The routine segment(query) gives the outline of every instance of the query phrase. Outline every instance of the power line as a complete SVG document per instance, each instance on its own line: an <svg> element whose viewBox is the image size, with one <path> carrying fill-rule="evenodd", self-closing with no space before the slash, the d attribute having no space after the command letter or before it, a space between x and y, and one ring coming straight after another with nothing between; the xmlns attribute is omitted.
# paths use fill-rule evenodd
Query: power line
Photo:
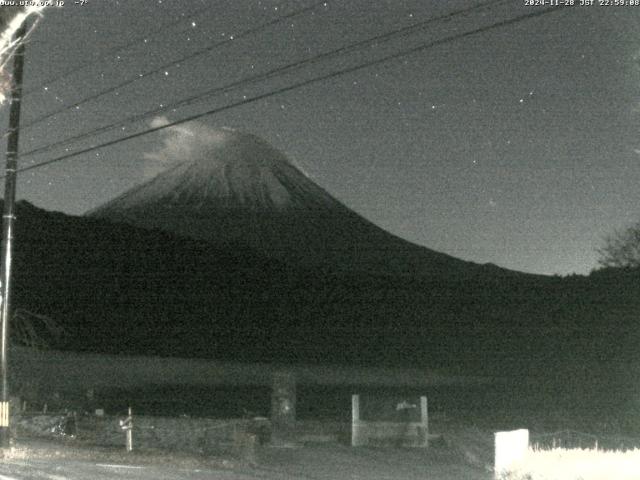
<svg viewBox="0 0 640 480"><path fill-rule="evenodd" d="M304 87L312 84L327 80L403 57L447 43L474 35L517 23L561 10L567 6L559 6L536 11L465 32L449 36L374 60L340 70L318 77L299 82L292 85L246 99L184 118L161 126L152 128L93 146L26 167L20 168L18 172L33 170L117 144L152 133L231 109Z"/></svg>
<svg viewBox="0 0 640 480"><path fill-rule="evenodd" d="M173 28L188 19L211 9L209 6L203 8L195 10L177 20L173 20L162 24L156 29L149 33L136 37L123 45L117 46L103 54L89 61L77 65L55 76L50 77L47 81L41 82L39 86L31 88L25 91L25 95L31 94L45 86L49 85L86 68L99 63L106 58L130 48L140 43L145 43L148 39L161 33L165 33L167 29Z"/></svg>
<svg viewBox="0 0 640 480"><path fill-rule="evenodd" d="M27 129L41 122L54 116L93 100L132 84L148 76L163 72L167 69L206 54L220 47L236 40L255 33L294 17L308 12L326 4L326 1L318 1L309 6L294 11L288 14L264 23L258 26L243 31L235 35L231 35L228 39L221 41L192 53L186 56L162 65L137 76L133 77L107 89L87 97L77 102L36 118L22 126L21 129Z"/></svg>
<svg viewBox="0 0 640 480"><path fill-rule="evenodd" d="M330 51L255 75L226 84L164 106L134 115L122 120L40 147L24 152L22 156L31 155L51 150L57 147L102 133L117 127L122 127L142 120L148 117L173 109L193 104L202 99L253 83L271 78L281 74L287 73L318 62L330 58L372 45L388 41L407 35L432 23L439 21L445 21L460 15L464 15L476 10L481 10L502 3L507 3L511 0L493 0L468 8L458 10L411 25L404 27L341 47Z"/></svg>

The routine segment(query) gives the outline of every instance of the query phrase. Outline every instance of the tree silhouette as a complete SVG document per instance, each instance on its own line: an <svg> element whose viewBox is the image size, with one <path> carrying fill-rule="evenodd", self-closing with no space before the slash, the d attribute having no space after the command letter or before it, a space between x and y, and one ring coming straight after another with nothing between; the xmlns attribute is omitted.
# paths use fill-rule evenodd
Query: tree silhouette
<svg viewBox="0 0 640 480"><path fill-rule="evenodd" d="M55 320L45 315L36 314L25 309L16 309L12 320L11 333L11 338L14 343L28 347L43 349L55 348L61 341L64 335L64 330Z"/></svg>
<svg viewBox="0 0 640 480"><path fill-rule="evenodd" d="M616 231L605 238L603 246L596 251L600 256L598 263L603 267L628 268L635 268L640 267L640 221L623 230Z"/></svg>

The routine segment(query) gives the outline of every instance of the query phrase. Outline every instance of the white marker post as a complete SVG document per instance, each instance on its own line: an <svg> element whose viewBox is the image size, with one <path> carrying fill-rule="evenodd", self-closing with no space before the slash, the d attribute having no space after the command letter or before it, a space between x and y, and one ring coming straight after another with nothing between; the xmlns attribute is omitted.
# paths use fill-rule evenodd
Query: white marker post
<svg viewBox="0 0 640 480"><path fill-rule="evenodd" d="M126 452L133 452L133 428L132 409L130 406L128 409L128 417L119 421L121 429L125 431L126 435Z"/></svg>

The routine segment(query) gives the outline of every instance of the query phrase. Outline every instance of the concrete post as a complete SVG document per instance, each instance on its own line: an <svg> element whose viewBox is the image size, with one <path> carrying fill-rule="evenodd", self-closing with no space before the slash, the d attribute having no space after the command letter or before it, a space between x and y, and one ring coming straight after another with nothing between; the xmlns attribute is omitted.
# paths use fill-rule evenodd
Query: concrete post
<svg viewBox="0 0 640 480"><path fill-rule="evenodd" d="M291 372L284 371L275 373L273 377L271 405L272 441L273 445L286 446L295 445L296 412L296 382L295 375Z"/></svg>
<svg viewBox="0 0 640 480"><path fill-rule="evenodd" d="M519 429L519 430L499 432L494 432L494 448L495 452L494 461L494 468L495 478L504 478L512 471L516 470L520 462L524 460L528 452L529 442L529 433L528 429Z"/></svg>
<svg viewBox="0 0 640 480"><path fill-rule="evenodd" d="M428 448L429 442L429 429L428 406L428 401L426 396L421 396L420 398L422 431L424 436L423 441L423 446Z"/></svg>
<svg viewBox="0 0 640 480"><path fill-rule="evenodd" d="M363 441L361 433L360 412L360 399L359 395L355 394L352 397L352 432L351 445L354 447L363 445Z"/></svg>

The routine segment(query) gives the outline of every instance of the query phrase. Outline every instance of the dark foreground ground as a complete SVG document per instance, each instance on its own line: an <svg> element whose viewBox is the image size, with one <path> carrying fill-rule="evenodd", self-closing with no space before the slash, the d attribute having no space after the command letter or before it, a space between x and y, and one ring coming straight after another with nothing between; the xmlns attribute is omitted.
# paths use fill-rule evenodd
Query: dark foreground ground
<svg viewBox="0 0 640 480"><path fill-rule="evenodd" d="M312 480L369 479L373 480L454 479L487 480L493 477L482 465L470 461L460 452L444 444L437 445L427 449L375 448L357 448L336 444L316 444L290 448L261 447L258 453L257 464L251 465L230 459L216 458L206 458L150 451L127 454L119 450L88 448L61 443L38 440L18 442L0 463L0 480L54 480L115 479L166 480L182 479L259 480L288 480L293 479Z"/></svg>

